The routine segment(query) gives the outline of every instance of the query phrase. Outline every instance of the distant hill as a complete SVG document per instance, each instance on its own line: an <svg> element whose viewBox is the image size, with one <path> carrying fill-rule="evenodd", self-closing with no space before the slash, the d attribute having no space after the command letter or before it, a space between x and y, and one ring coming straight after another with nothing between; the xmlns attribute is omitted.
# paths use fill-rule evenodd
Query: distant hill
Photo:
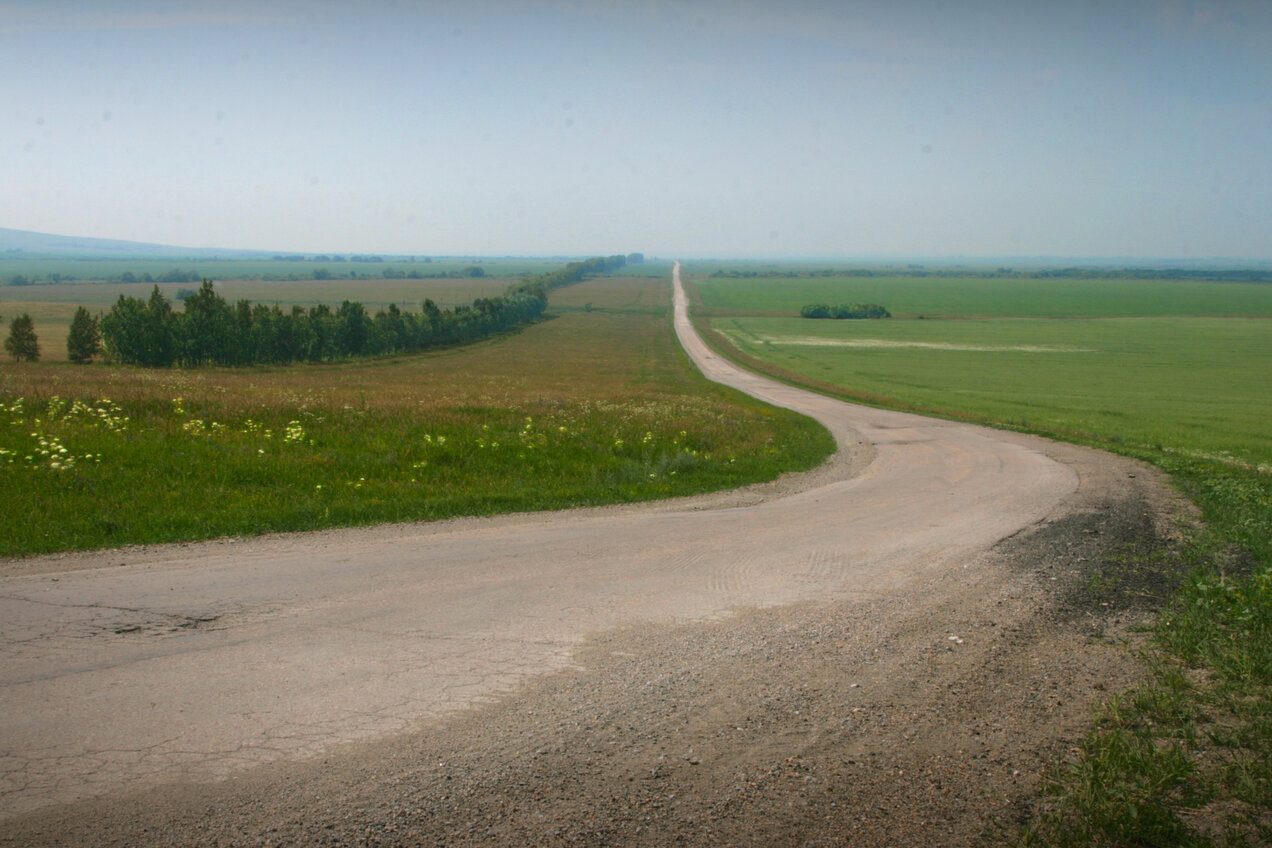
<svg viewBox="0 0 1272 848"><path fill-rule="evenodd" d="M106 258L135 256L208 258L215 257L237 258L270 255L263 251L181 247L120 240L67 236L4 228L0 228L0 255L29 254L45 256L80 257L101 257Z"/></svg>

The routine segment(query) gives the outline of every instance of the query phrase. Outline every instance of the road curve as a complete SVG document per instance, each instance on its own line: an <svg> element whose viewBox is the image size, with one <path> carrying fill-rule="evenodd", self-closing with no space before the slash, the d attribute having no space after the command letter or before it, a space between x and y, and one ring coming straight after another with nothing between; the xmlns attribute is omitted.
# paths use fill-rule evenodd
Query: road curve
<svg viewBox="0 0 1272 848"><path fill-rule="evenodd" d="M860 473L831 475L811 488L751 505L706 509L697 501L243 540L11 564L28 572L0 580L0 818L44 806L179 780L209 780L269 761L318 754L340 743L394 733L508 691L527 677L570 664L572 650L590 634L624 625L707 619L739 608L894 592L939 569L951 569L1054 510L1077 487L1076 473L1040 453L981 428L846 404L745 373L708 351L689 325L677 264L675 274L675 331L706 376L819 419L843 445L871 445L874 456Z"/></svg>

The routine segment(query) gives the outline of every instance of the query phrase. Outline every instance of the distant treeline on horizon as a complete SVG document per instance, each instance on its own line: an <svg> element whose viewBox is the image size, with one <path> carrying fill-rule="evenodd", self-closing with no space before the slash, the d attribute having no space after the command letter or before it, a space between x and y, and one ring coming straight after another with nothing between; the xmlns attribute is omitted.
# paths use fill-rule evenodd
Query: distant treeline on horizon
<svg viewBox="0 0 1272 848"><path fill-rule="evenodd" d="M914 277L995 279L999 278L1042 279L1126 279L1272 283L1272 270L1247 269L1123 268L1112 268L1077 266L1018 270L1010 267L986 268L943 268L931 269L918 265L910 265L905 268L867 268L821 269L802 271L787 268L737 269L721 269L711 273L710 278L729 279L784 279L830 277L861 278Z"/></svg>
<svg viewBox="0 0 1272 848"><path fill-rule="evenodd" d="M317 263L325 266L301 273L250 273L241 275L240 279L257 279L270 282L353 279L475 279L490 276L479 263L448 270L405 269L395 266L403 264L433 264L432 257L384 257L372 254L361 255L317 254L312 256L274 256L271 260L298 263ZM85 276L60 272L13 274L0 281L9 286L25 286L46 283L71 283L85 281L100 281L110 283L198 283L207 276L199 271L197 267L189 270L177 267L160 272L126 270L119 273L100 276ZM622 258L625 264L637 264L645 261L642 253L632 253L625 256L603 257L607 262ZM330 269L325 264L341 265L355 263L364 266L364 270ZM254 263L260 260L217 259L217 265L240 261ZM107 261L121 264L129 260L96 258L88 261ZM391 266L375 271L365 265L386 264ZM221 274L213 279L230 279ZM82 261L61 258L61 262ZM574 261L570 266L584 263Z"/></svg>

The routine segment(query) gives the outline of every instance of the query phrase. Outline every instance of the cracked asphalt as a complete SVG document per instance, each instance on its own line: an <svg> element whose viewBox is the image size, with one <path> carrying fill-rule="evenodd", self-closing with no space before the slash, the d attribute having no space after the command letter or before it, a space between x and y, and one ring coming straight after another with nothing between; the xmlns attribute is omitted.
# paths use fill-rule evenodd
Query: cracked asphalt
<svg viewBox="0 0 1272 848"><path fill-rule="evenodd" d="M489 704L548 674L577 668L577 650L601 634L725 621L741 612L809 602L878 603L947 577L1006 538L1059 513L1080 485L1076 459L1037 440L965 425L842 403L742 372L704 348L688 323L676 266L676 330L706 376L819 419L834 432L841 452L822 469L749 490L655 504L69 555L0 562L0 820L48 807L173 784L214 782L269 764L310 761L348 744L390 738Z"/></svg>

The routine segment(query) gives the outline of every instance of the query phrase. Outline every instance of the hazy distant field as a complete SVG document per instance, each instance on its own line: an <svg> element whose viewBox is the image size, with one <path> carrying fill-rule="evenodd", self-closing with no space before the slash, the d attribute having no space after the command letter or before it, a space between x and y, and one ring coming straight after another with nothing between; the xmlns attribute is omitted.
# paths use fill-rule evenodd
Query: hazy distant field
<svg viewBox="0 0 1272 848"><path fill-rule="evenodd" d="M432 260L371 262L294 260L181 258L173 257L70 258L50 256L0 254L0 283L8 283L14 275L46 279L55 274L82 282L109 280L127 272L139 277L147 273L155 277L175 269L190 272L215 280L251 279L263 276L313 278L314 272L325 269L335 276L382 277L385 270L431 274L450 272L476 265L492 276L514 277L524 273L536 274L554 270L566 262L561 259L500 259L457 257Z"/></svg>
<svg viewBox="0 0 1272 848"><path fill-rule="evenodd" d="M1272 316L1272 284L1257 284L1156 280L1104 280L899 277L869 278L828 277L820 278L695 279L704 307L714 310L798 313L802 306L813 303L837 304L859 302L884 304L895 316L1027 316L1052 317L1213 316Z"/></svg>
<svg viewBox="0 0 1272 848"><path fill-rule="evenodd" d="M596 278L583 285L575 285L554 289L549 295L549 311L569 311L586 308L589 303L593 308L614 311L651 313L662 315L668 313L671 295L671 266L667 264L654 264L652 268L642 265L626 268L610 278Z"/></svg>

